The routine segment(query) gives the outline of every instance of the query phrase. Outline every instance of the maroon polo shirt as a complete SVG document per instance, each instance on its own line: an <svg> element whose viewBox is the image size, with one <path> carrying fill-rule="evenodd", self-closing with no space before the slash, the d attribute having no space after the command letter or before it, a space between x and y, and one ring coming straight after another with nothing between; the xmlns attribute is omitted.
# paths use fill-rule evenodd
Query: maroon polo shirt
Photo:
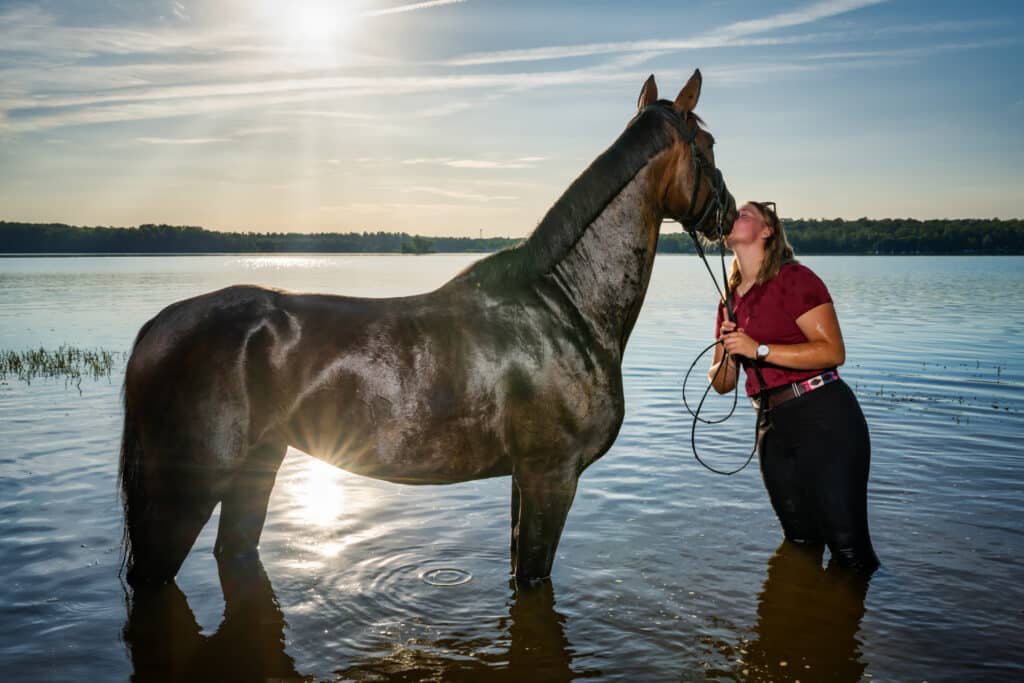
<svg viewBox="0 0 1024 683"><path fill-rule="evenodd" d="M796 319L808 311L822 304L833 302L826 286L820 278L808 268L798 263L786 263L780 270L777 276L765 283L756 283L743 297L734 292L733 303L737 325L745 330L748 335L761 344L780 345L804 343L808 341L796 323ZM799 370L784 368L762 361L761 372L767 388L774 388L813 377L830 368ZM757 395L759 388L755 374L751 371L746 373L746 393L751 396ZM725 316L724 305L719 303L715 329L716 337Z"/></svg>

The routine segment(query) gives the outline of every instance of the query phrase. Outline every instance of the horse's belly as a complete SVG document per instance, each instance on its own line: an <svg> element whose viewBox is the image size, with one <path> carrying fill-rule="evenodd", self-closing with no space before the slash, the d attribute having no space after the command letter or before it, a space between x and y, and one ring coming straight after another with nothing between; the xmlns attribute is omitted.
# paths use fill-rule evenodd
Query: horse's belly
<svg viewBox="0 0 1024 683"><path fill-rule="evenodd" d="M430 429L412 428L408 425L384 423L369 429L350 429L348 433L331 435L330 431L318 431L316 440L293 443L297 448L347 471L377 479L410 484L445 484L511 474L511 462L505 455L497 437L478 426L456 424Z"/></svg>

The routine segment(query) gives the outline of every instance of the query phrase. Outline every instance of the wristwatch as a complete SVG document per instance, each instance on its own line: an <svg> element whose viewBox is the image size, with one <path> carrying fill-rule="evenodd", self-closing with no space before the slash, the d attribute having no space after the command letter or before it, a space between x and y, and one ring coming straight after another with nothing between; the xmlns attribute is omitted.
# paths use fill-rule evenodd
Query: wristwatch
<svg viewBox="0 0 1024 683"><path fill-rule="evenodd" d="M756 359L761 360L765 359L770 352L770 346L763 344L758 344L756 351Z"/></svg>

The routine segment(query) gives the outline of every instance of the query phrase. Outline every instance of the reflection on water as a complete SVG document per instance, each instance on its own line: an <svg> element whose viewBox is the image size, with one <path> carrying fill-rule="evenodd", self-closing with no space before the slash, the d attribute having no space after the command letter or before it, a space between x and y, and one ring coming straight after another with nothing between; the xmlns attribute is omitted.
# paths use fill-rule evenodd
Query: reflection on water
<svg viewBox="0 0 1024 683"><path fill-rule="evenodd" d="M352 664L336 671L342 680L367 681L549 681L556 683L573 679L571 648L564 632L565 619L554 607L555 602L551 583L514 590L509 602L508 616L502 619L490 630L500 634L497 641L488 642L484 639L466 640L448 638L396 647L385 655ZM593 671L588 674L596 677L601 672Z"/></svg>
<svg viewBox="0 0 1024 683"><path fill-rule="evenodd" d="M719 478L702 469L689 452L689 422L679 400L680 381L693 355L706 344L716 295L696 258L660 256L624 361L625 420L613 449L585 473L561 542L550 589L518 594L508 586L509 481L501 478L448 486L402 487L338 471L293 449L278 474L260 549L272 586L260 570L225 572L211 556L218 520L211 520L183 567L176 588L132 599L127 627L123 591L117 579L121 513L116 491L116 460L121 427L120 373L67 390L62 379L0 383L0 644L3 680L127 680L198 680L527 680L684 681L837 680L1024 680L1020 630L1024 597L1024 480L1019 444L1024 425L1024 321L1018 301L1024 282L1024 258L807 258L805 262L825 277L840 310L850 361L843 369L867 416L873 440L869 504L873 540L886 563L866 591L779 547L780 530L756 470ZM332 255L294 263L251 256L0 260L0 348L129 348L139 325L171 301L238 282L369 296L404 295L437 287L476 257L458 254L423 257ZM732 420L699 433L715 463L727 466L749 451L754 413L742 408Z"/></svg>
<svg viewBox="0 0 1024 683"><path fill-rule="evenodd" d="M240 680L315 680L315 676L302 674L286 650L286 621L271 583L258 557L217 563L225 604L222 620L213 635L204 635L182 591L174 583L128 597L128 619L122 633L133 665L135 681L170 680L207 681ZM822 549L805 549L784 541L769 560L751 639L738 642L716 641L709 643L736 663L732 669L707 668L704 675L712 680L775 681L860 681L866 672L857 635L862 617L869 579L846 572L834 565L821 569ZM550 582L524 588L511 581L506 615L486 625L471 639L446 634L433 639L419 637L336 663L332 673L344 681L567 681L581 677L601 677L600 670L573 671L573 649L566 635L566 617L555 609L554 590ZM644 662L634 663L642 671Z"/></svg>
<svg viewBox="0 0 1024 683"><path fill-rule="evenodd" d="M341 471L325 462L311 458L304 458L304 473L301 479L290 487L289 495L300 503L294 508L301 520L323 527L334 523L345 509L345 488L339 485ZM335 555L341 548L325 549L325 554Z"/></svg>
<svg viewBox="0 0 1024 683"><path fill-rule="evenodd" d="M298 672L294 660L286 651L286 621L268 576L258 558L217 562L225 603L223 618L214 635L204 636L183 592L174 583L147 591L137 591L127 598L128 616L122 633L134 668L133 681L183 680L204 681L315 680ZM567 681L573 678L571 648L564 632L565 618L556 610L552 585L546 583L528 588L511 587L508 614L489 629L495 639L462 640L451 638L412 641L350 662L339 662L334 674L342 681Z"/></svg>
<svg viewBox="0 0 1024 683"><path fill-rule="evenodd" d="M184 681L256 681L270 679L296 680L301 678L295 670L293 659L286 654L284 631L286 623L269 580L258 559L245 562L219 562L218 566L225 602L223 621L212 636L204 636L183 592L173 583L148 591L135 591L128 599L128 618L123 634L134 668L133 681L179 680Z"/></svg>
<svg viewBox="0 0 1024 683"><path fill-rule="evenodd" d="M754 639L746 645L746 656L741 665L752 680L793 681L806 680L859 681L864 673L857 633L863 616L868 579L844 571L832 562L826 570L821 567L822 549L805 549L784 540L769 562L766 580L759 596Z"/></svg>

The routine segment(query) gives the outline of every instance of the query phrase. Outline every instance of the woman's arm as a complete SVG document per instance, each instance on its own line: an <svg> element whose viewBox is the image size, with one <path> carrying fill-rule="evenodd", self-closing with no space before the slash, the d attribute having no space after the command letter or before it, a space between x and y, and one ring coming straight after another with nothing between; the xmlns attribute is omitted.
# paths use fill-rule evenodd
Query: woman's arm
<svg viewBox="0 0 1024 683"><path fill-rule="evenodd" d="M845 361L845 347L840 327L833 304L825 303L811 309L796 319L796 323L808 341L804 343L783 345L779 344L770 345L770 352L764 360L774 365L794 369L810 369L827 368L842 365ZM732 354L741 355L752 359L756 357L756 349L760 342L751 338L740 328L736 332L723 336L723 346Z"/></svg>
<svg viewBox="0 0 1024 683"><path fill-rule="evenodd" d="M734 389L738 380L738 363L736 358L732 357L723 364L722 359L724 354L722 344L717 344L714 351L713 362L708 374L709 379L716 392L723 394L730 392ZM735 323L728 321L724 321L720 329L720 339L731 331L735 329Z"/></svg>

